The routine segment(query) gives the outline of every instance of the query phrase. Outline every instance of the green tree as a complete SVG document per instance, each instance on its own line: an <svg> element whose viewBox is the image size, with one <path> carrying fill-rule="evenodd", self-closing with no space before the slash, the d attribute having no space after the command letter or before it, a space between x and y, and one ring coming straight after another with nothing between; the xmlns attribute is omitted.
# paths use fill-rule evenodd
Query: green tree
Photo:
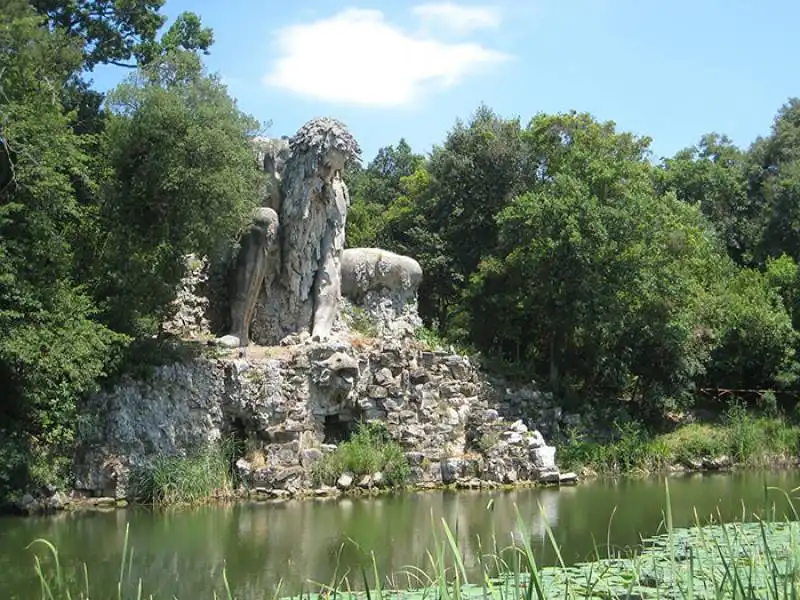
<svg viewBox="0 0 800 600"><path fill-rule="evenodd" d="M516 195L524 190L524 183L529 174L518 119L504 120L485 106L480 106L467 124L458 120L442 146L436 146L426 165L416 161L411 162L415 167L413 174L400 179L400 187L410 184L410 189L389 207L382 230L382 238L387 248L405 252L416 258L426 274L419 291L420 312L427 323L454 337L466 337L467 318L462 300L467 281L484 255L492 250L496 244L497 228L494 217Z"/></svg>
<svg viewBox="0 0 800 600"><path fill-rule="evenodd" d="M258 202L261 182L250 141L260 125L238 109L217 77L205 73L196 54L176 51L143 67L108 95L108 103L112 114L107 129L104 150L109 162L109 173L102 192L101 226L104 236L99 245L99 298L108 297L107 316L115 330L133 333L155 333L168 312L184 269L183 258L186 254L214 255L224 243L238 236Z"/></svg>
<svg viewBox="0 0 800 600"><path fill-rule="evenodd" d="M784 260L771 265L771 272L765 275L754 269L742 269L722 285L710 300L709 307L712 312L718 339L709 364L708 371L702 379L706 387L742 389L776 389L781 392L795 384L800 373L795 353L798 336L792 325L792 320L781 300L792 300L792 292L786 288L789 263Z"/></svg>
<svg viewBox="0 0 800 600"><path fill-rule="evenodd" d="M707 350L698 313L712 282L721 276L725 262L699 211L669 195L659 198L652 186L647 154L648 140L616 132L613 123L597 123L587 115L573 114L535 117L525 134L537 175L530 191L511 202L498 216L499 244L495 254L484 259L472 280L470 293L471 331L477 346L493 354L533 363L536 373L566 398L629 398L650 412L684 399L694 377L703 369Z"/></svg>
<svg viewBox="0 0 800 600"><path fill-rule="evenodd" d="M800 158L800 99L792 98L781 108L775 118L770 135L759 139L753 144L749 152L750 164L748 183L751 201L759 207L762 227L758 254L761 264L769 257L776 257L785 252L796 260L800 260Z"/></svg>
<svg viewBox="0 0 800 600"><path fill-rule="evenodd" d="M766 281L771 288L780 295L786 311L792 320L793 325L795 329L800 329L800 271L796 262L787 253L775 258L767 258L765 273Z"/></svg>
<svg viewBox="0 0 800 600"><path fill-rule="evenodd" d="M396 146L389 146L379 149L376 158L364 169L355 166L350 167L346 176L351 195L352 204L348 214L347 235L348 246L355 247L381 246L391 250L394 241L384 233L386 210L405 193L402 183L403 178L413 175L416 170L425 163L424 156L413 153L407 142L402 138Z"/></svg>
<svg viewBox="0 0 800 600"><path fill-rule="evenodd" d="M166 23L166 17L159 13L166 0L30 0L30 4L42 15L47 17L50 28L60 30L79 42L84 50L83 66L91 71L97 64L109 64L128 67L136 67L132 59L142 62L153 60L167 50L179 49L205 51L213 42L213 35L210 29L203 28L198 17L193 13L181 13L160 42L157 39L158 30Z"/></svg>
<svg viewBox="0 0 800 600"><path fill-rule="evenodd" d="M672 159L667 159L655 173L658 188L662 191L673 191L678 199L698 206L718 231L731 257L739 264L752 264L760 233L760 213L758 205L753 204L747 192L747 155L736 147L728 137L709 133L696 146L679 151Z"/></svg>
<svg viewBox="0 0 800 600"><path fill-rule="evenodd" d="M74 245L83 234L84 213L76 198L74 182L90 179L83 143L70 126L72 115L64 114L59 92L81 66L81 49L58 31L49 31L25 1L3 0L0 20L0 140L7 156L10 175L0 189L0 498L27 485L57 482L66 475L77 415L76 404L81 394L93 390L120 338L94 319L95 308L84 288L74 278Z"/></svg>

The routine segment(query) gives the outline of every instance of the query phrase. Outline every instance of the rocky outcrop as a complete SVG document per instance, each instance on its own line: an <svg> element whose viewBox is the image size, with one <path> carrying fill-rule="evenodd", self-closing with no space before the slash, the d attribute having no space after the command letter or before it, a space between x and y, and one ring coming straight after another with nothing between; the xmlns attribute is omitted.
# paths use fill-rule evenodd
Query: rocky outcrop
<svg viewBox="0 0 800 600"><path fill-rule="evenodd" d="M418 262L412 258L377 248L349 248L342 253L341 267L343 295L357 302L369 291L382 291L399 296L402 300L411 300L415 298L417 290L422 280L422 270Z"/></svg>
<svg viewBox="0 0 800 600"><path fill-rule="evenodd" d="M424 351L416 341L378 339L357 348L348 341L310 342L267 349L262 357L239 358L223 356L160 367L147 379L125 381L112 390L95 396L88 410L100 417L93 434L87 437L75 463L76 487L88 495L125 498L130 468L146 466L158 455L183 455L203 445L231 435L248 440L249 447L258 451L260 461L242 461L237 466L251 487L288 494L302 493L312 488L311 471L315 462L344 438L357 421L381 420L392 437L403 446L412 466L412 481L419 485L457 484L467 486L510 484L525 481L559 481L554 459L555 449L549 446L529 415L550 411L550 398L532 386L513 391L487 379L470 358L443 352ZM524 412L508 413L521 396L527 398Z"/></svg>
<svg viewBox="0 0 800 600"><path fill-rule="evenodd" d="M555 409L534 385L513 390L488 378L469 357L423 349L412 334L420 325L415 295L423 274L416 260L376 248L343 249L349 194L341 175L347 162L358 158L360 147L339 121L324 118L310 121L288 140L254 139L257 160L267 174L265 197L234 255L222 258L208 276L204 264L194 261L179 293L176 319L164 328L182 338L200 337L211 320L227 332L205 357L159 367L148 378L123 380L112 389L94 396L84 410L97 421L85 435L75 461L75 486L80 494L121 500L129 495L131 474L162 456L184 456L223 438L236 438L249 453L237 459L235 468L248 487L281 496L310 491L314 465L352 432L357 422L380 421L406 453L414 483L424 486L450 484L471 487L529 482L560 482L553 449L542 437L558 425L547 422ZM382 473L339 473L336 487L315 492L379 486L386 480ZM201 316L207 306L211 317Z"/></svg>
<svg viewBox="0 0 800 600"><path fill-rule="evenodd" d="M206 284L208 280L208 261L192 255L185 256L186 272L179 285L174 303L174 313L163 325L163 330L168 333L185 338L193 338L207 336L210 330L210 323L208 318L209 300L204 294Z"/></svg>
<svg viewBox="0 0 800 600"><path fill-rule="evenodd" d="M422 270L418 262L412 258L377 248L351 248L343 251L341 269L343 301L341 311L350 326L365 318L374 325L376 335L402 337L412 333L422 325L417 310L417 290L422 280Z"/></svg>

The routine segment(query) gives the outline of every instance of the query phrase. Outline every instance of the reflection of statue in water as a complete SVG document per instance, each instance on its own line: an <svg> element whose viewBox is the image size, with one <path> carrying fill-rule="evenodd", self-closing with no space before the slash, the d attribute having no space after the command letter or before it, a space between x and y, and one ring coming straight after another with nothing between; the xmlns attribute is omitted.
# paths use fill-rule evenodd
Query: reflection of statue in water
<svg viewBox="0 0 800 600"><path fill-rule="evenodd" d="M238 337L238 344L245 346L249 340L248 330L252 330L253 339L262 344L275 343L288 334L310 330L313 336L324 338L329 334L335 318L341 292L340 263L344 242L346 215L349 204L349 194L341 175L347 161L359 159L360 147L341 122L328 118L310 120L289 140L255 140L259 156L267 173L266 206L259 210L249 231L243 239L236 264L234 300L231 305L232 335Z"/></svg>

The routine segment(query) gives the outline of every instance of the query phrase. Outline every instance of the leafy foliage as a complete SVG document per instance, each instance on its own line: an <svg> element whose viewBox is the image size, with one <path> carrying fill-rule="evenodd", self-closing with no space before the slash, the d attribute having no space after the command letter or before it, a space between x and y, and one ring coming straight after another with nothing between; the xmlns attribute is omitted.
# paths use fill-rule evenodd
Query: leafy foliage
<svg viewBox="0 0 800 600"><path fill-rule="evenodd" d="M199 504L217 497L226 497L231 495L233 491L232 461L234 446L230 440L207 445L186 456L160 456L149 467L138 469L131 474L131 496L135 501L165 505L188 504Z"/></svg>
<svg viewBox="0 0 800 600"><path fill-rule="evenodd" d="M22 3L10 2L0 14L0 72L4 73L0 98L0 138L13 155L12 178L0 191L0 390L0 437L7 441L0 450L0 496L19 488L31 479L40 484L65 476L66 456L72 440L78 395L94 389L114 345L123 339L95 320L95 308L85 289L72 278L74 241L82 234L84 212L76 200L73 181L88 176L81 142L74 134L60 104L58 92L80 62L76 50L66 37L41 29L39 19Z"/></svg>
<svg viewBox="0 0 800 600"><path fill-rule="evenodd" d="M372 475L381 472L387 485L393 486L402 485L408 479L410 467L401 447L391 439L382 423L360 423L357 429L350 439L340 444L333 453L325 456L314 466L313 476L317 484L334 485L341 474L348 472L356 476Z"/></svg>
<svg viewBox="0 0 800 600"><path fill-rule="evenodd" d="M798 103L792 100L780 110L771 135L743 151L722 134L707 134L695 145L653 166L648 139L617 131L613 122L602 123L585 114L536 115L526 127L481 105L467 124L459 121L425 162L405 161L415 169L392 183L392 202L362 204L349 226L350 239L373 242L418 259L426 273L418 295L422 319L443 338L475 346L490 359L546 382L566 403L621 402L645 419L659 419L664 410L691 405L697 388L775 389L784 399L794 397L797 381L796 291L798 281L791 214L796 149ZM354 173L355 190L386 189L387 181L378 167ZM384 162L397 153L391 146L378 153Z"/></svg>
<svg viewBox="0 0 800 600"><path fill-rule="evenodd" d="M206 52L213 42L213 34L210 29L202 27L198 16L193 13L181 13L160 42L156 38L158 31L166 23L166 17L159 12L166 0L31 0L30 4L47 19L49 26L62 32L80 43L83 49L83 68L91 69L98 64L110 63L115 65L133 67L137 64L124 62L135 58L140 62L149 62L167 50L182 49L192 51L198 50Z"/></svg>
<svg viewBox="0 0 800 600"><path fill-rule="evenodd" d="M108 96L112 113L103 146L110 168L104 188L104 201L100 215L103 236L100 260L106 271L100 282L101 296L107 296L109 321L118 331L156 333L184 271L185 254L214 255L225 242L234 239L243 229L259 197L260 178L248 139L257 132L258 123L240 112L217 78L205 74L197 56L179 51L140 69Z"/></svg>
<svg viewBox="0 0 800 600"><path fill-rule="evenodd" d="M156 57L110 96L111 115L100 112L102 97L79 78L83 68L132 56L138 46L152 37L163 20L156 13L162 2L32 2L4 0L0 1L0 141L2 172L0 184L0 499L26 489L67 483L82 396L95 390L106 375L119 364L130 333L141 333L140 321L154 327L174 298L178 256L193 250L209 253L236 232L258 197L258 179L248 141L256 123L239 112L217 79L206 75L194 50L213 41L195 16L183 15L166 34L161 58Z"/></svg>
<svg viewBox="0 0 800 600"><path fill-rule="evenodd" d="M698 343L697 329L703 325L696 312L722 262L699 214L668 195L657 200L649 182L644 153L646 142L614 133L612 126L592 123L585 115L535 119L529 133L541 150L538 161L547 170L532 191L512 201L498 216L499 241L495 255L485 259L471 281L470 300L474 322L472 332L481 348L533 363L540 373L548 373L551 386L569 396L627 396L648 406L678 396L692 378L702 370L704 346ZM551 131L568 136L567 141L553 142Z"/></svg>

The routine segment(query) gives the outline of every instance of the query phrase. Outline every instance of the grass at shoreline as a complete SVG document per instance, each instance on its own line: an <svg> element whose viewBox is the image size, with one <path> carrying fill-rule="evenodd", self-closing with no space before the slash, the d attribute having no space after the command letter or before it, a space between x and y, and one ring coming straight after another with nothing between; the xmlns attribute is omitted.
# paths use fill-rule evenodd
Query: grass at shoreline
<svg viewBox="0 0 800 600"><path fill-rule="evenodd" d="M800 453L800 427L782 418L754 415L737 406L732 406L718 423L691 423L683 425L668 433L652 434L635 422L617 425L613 440L603 443L588 440L575 432L569 432L566 440L558 445L558 459L562 468L575 470L588 469L600 475L609 475L664 472L677 465L691 469L712 467L723 468L730 466L757 468L767 468L771 466L793 464Z"/></svg>
<svg viewBox="0 0 800 600"><path fill-rule="evenodd" d="M220 497L230 497L234 489L234 484L231 466L235 443L229 439L205 446L186 456L162 456L157 458L150 467L132 471L129 482L131 501L139 503L150 503L160 505L198 504Z"/></svg>
<svg viewBox="0 0 800 600"><path fill-rule="evenodd" d="M564 564L552 531L546 528L545 539L555 550L558 564L549 568L538 565L529 539L517 534L509 546L500 546L495 537L480 558L480 575L470 578L457 538L443 519L437 527L438 534L428 552L427 570L409 569L401 572L402 580L414 582L413 589L399 590L391 587L394 576L378 572L373 558L372 566L359 572L333 576L329 584L310 584L308 590L291 598L306 600L332 600L338 598L357 600L476 600L623 599L788 599L800 598L800 524L796 511L790 521L777 520L774 505L765 504L757 521L724 524L701 524L698 519L694 528L673 528L668 485L665 481L665 510L660 534L645 540L633 555L613 554L610 543L603 555L598 548L594 561L570 566ZM99 595L92 591L90 574L87 568L72 576L66 575L55 546L41 539L31 543L31 549L40 551L34 555L34 567L39 583L41 600L86 600ZM126 529L116 592L111 596L117 600L159 599L148 594L147 583L134 575L135 560ZM209 590L216 583L220 593L210 595L216 600L237 600L236 585L223 570L220 582L209 581ZM274 593L265 591L263 598L283 598L279 585ZM517 531L527 531L525 524L517 512ZM357 586L370 591L352 591Z"/></svg>

